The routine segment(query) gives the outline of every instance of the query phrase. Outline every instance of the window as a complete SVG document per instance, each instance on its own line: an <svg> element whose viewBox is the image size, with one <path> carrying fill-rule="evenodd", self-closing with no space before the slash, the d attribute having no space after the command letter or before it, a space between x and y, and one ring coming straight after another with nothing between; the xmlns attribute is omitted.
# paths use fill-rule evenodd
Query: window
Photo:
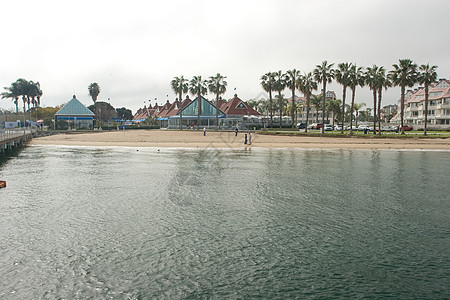
<svg viewBox="0 0 450 300"><path fill-rule="evenodd" d="M445 81L443 80L435 87L440 88L444 88L448 86L449 84Z"/></svg>
<svg viewBox="0 0 450 300"><path fill-rule="evenodd" d="M432 98L440 96L442 93L440 90L439 92L435 92L429 93L429 97L434 97Z"/></svg>
<svg viewBox="0 0 450 300"><path fill-rule="evenodd" d="M238 103L240 104L235 107L241 109L246 109L247 108L243 102L240 102L242 103Z"/></svg>

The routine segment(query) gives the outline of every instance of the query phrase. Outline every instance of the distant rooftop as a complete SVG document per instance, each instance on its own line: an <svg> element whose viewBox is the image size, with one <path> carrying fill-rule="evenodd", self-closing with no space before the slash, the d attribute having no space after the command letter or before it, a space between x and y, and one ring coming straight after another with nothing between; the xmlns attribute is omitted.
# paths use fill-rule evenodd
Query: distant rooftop
<svg viewBox="0 0 450 300"><path fill-rule="evenodd" d="M73 116L95 116L95 114L87 108L77 99L75 95L73 95L73 98L63 107L54 115L57 116L68 115Z"/></svg>

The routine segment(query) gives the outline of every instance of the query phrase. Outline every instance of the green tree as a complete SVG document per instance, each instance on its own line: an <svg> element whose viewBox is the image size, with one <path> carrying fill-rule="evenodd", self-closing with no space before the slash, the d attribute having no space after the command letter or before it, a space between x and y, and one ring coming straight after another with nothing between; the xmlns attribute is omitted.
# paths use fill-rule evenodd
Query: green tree
<svg viewBox="0 0 450 300"><path fill-rule="evenodd" d="M358 124L358 121L360 109L365 106L367 105L364 103L354 103L353 105L353 109L356 113L354 114L356 114L355 121L356 121L355 125L357 128Z"/></svg>
<svg viewBox="0 0 450 300"><path fill-rule="evenodd" d="M183 101L182 94L188 92L188 80L184 78L183 74L179 77L174 77L174 78L171 82L171 87L175 94L177 94L180 102L180 110L179 108L180 114L180 130L182 130L182 103Z"/></svg>
<svg viewBox="0 0 450 300"><path fill-rule="evenodd" d="M131 110L124 107L120 108L116 108L117 116L123 120L131 120L133 119L133 115Z"/></svg>
<svg viewBox="0 0 450 300"><path fill-rule="evenodd" d="M291 69L293 70L288 70L285 75L284 82L285 80L285 85L291 90L292 94L292 105L290 106L291 112L290 110L292 121L292 129L294 129L296 125L294 121L295 119L296 106L295 97L296 83L300 75L300 71L299 71L295 69Z"/></svg>
<svg viewBox="0 0 450 300"><path fill-rule="evenodd" d="M202 76L194 76L191 80L189 84L189 90L192 95L197 96L198 115L197 118L197 130L199 130L200 123L200 119L202 108L201 106L202 102L202 95L205 95L207 92L207 82L206 80L202 80Z"/></svg>
<svg viewBox="0 0 450 300"><path fill-rule="evenodd" d="M383 66L378 69L377 75L376 82L377 80L378 94L378 117L377 115L378 123L379 135L381 135L381 110L382 92L383 88L386 89L391 86L391 83Z"/></svg>
<svg viewBox="0 0 450 300"><path fill-rule="evenodd" d="M365 82L367 86L369 86L370 90L372 90L373 96L373 112L374 120L373 118L374 125L374 129L373 133L375 136L376 132L376 124L377 112L376 114L377 108L377 102L378 82L378 77L379 67L375 65L371 66L373 67L369 67L366 69L365 76Z"/></svg>
<svg viewBox="0 0 450 300"><path fill-rule="evenodd" d="M393 65L394 69L389 72L389 76L391 81L394 86L401 86L401 100L400 98L401 103L400 107L401 129L401 134L405 134L404 131L404 113L405 91L405 86L412 87L417 81L417 66L412 60L408 59L400 59L398 64Z"/></svg>
<svg viewBox="0 0 450 300"><path fill-rule="evenodd" d="M208 82L208 88L210 92L216 95L216 130L219 130L219 97L226 92L227 82L224 80L228 77L224 76L223 76L219 73L218 72L215 76L211 76Z"/></svg>
<svg viewBox="0 0 450 300"><path fill-rule="evenodd" d="M330 99L326 101L326 106L328 111L332 112L332 124L334 128L336 116L339 119L341 111L340 112L341 104L341 100L332 100Z"/></svg>
<svg viewBox="0 0 450 300"><path fill-rule="evenodd" d="M274 91L274 86L275 82L273 73L272 72L268 72L261 77L261 85L264 91L268 92L269 96L269 103L270 109L269 107L270 117L270 127L273 128L273 104L272 91Z"/></svg>
<svg viewBox="0 0 450 300"><path fill-rule="evenodd" d="M350 78L351 69L353 65L350 63L340 63L335 71L335 77L337 82L339 83L343 86L342 99L342 127L341 132L343 135L344 131L345 111L345 109L346 91L351 82L351 76Z"/></svg>
<svg viewBox="0 0 450 300"><path fill-rule="evenodd" d="M334 71L332 68L334 64L328 64L328 62L327 61L323 61L320 65L317 65L313 72L314 73L314 77L317 82L322 82L322 108L325 108L326 88L327 83L331 83L331 82L334 77ZM323 111L322 116L322 125L324 124L325 119L325 115ZM322 127L321 131L323 136L324 133L324 126L323 126Z"/></svg>
<svg viewBox="0 0 450 300"><path fill-rule="evenodd" d="M281 93L285 88L286 87L285 78L285 77L281 70L273 73L274 77L274 85L273 90L278 92L278 99L280 123L279 125L281 129L282 128L282 124L283 108L284 107L283 102L284 98Z"/></svg>
<svg viewBox="0 0 450 300"><path fill-rule="evenodd" d="M429 86L436 80L438 76L436 71L437 67L438 66L430 66L429 63L427 64L422 64L419 68L418 81L420 84L424 84L425 94L425 100L424 131L424 135L427 135L428 110Z"/></svg>
<svg viewBox="0 0 450 300"><path fill-rule="evenodd" d="M95 83L91 83L88 87L88 92L94 103L94 113L97 117L97 113L95 110L95 104L98 98L98 96L100 92L100 86L97 84L99 83L93 82Z"/></svg>
<svg viewBox="0 0 450 300"><path fill-rule="evenodd" d="M94 105L97 100L100 92L100 85L99 87L98 83L94 82L95 83L91 83L88 87L89 96L91 97L94 103Z"/></svg>
<svg viewBox="0 0 450 300"><path fill-rule="evenodd" d="M316 113L316 123L320 122L318 120L319 113L320 109L322 111L322 115L324 115L324 112L322 108L322 96L320 95L312 95L311 98L311 104L315 107Z"/></svg>
<svg viewBox="0 0 450 300"><path fill-rule="evenodd" d="M309 116L311 101L311 96L313 91L317 89L317 82L315 81L311 72L308 73L300 76L297 80L297 88L304 94L306 101L306 125L309 123ZM304 132L307 132L307 126L306 127Z"/></svg>
<svg viewBox="0 0 450 300"><path fill-rule="evenodd" d="M4 99L11 99L15 105L16 109L16 116L18 113L18 108L19 98L21 94L20 93L19 87L17 81L11 84L10 87L5 87L3 88L7 91L1 93L1 98Z"/></svg>
<svg viewBox="0 0 450 300"><path fill-rule="evenodd" d="M350 135L354 134L353 133L353 113L355 106L355 101L354 103L355 97L356 88L359 84L359 86L363 86L364 84L364 78L363 74L362 67L358 67L354 64L351 65L349 76L349 85L348 85L352 91L352 97L350 109ZM357 121L358 111L356 111L356 123Z"/></svg>

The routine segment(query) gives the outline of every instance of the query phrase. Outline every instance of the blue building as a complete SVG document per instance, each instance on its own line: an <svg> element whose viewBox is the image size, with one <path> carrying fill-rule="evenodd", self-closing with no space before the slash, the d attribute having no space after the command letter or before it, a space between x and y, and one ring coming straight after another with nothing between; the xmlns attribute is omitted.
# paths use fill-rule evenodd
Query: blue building
<svg viewBox="0 0 450 300"><path fill-rule="evenodd" d="M62 128L58 128L58 121L64 120L70 128L77 129L93 129L94 120L95 114L82 104L74 95L72 99L63 107L55 114L55 129L64 129ZM65 129L68 126L64 126Z"/></svg>

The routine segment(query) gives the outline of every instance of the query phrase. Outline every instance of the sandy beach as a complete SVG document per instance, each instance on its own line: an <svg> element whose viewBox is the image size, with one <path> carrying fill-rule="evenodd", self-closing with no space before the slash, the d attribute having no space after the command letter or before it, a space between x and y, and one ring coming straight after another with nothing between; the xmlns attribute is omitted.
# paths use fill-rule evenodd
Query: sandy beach
<svg viewBox="0 0 450 300"><path fill-rule="evenodd" d="M88 146L115 146L138 147L172 147L195 148L228 148L232 149L250 147L244 144L244 133L240 132L236 138L235 132L218 132L210 131L204 136L202 131L135 130L127 131L82 132L72 132L36 138L31 141L31 145L65 145ZM331 149L419 149L442 150L450 150L450 139L440 138L406 138L402 139L361 137L344 138L326 137L268 135L252 133L252 148L308 148Z"/></svg>

